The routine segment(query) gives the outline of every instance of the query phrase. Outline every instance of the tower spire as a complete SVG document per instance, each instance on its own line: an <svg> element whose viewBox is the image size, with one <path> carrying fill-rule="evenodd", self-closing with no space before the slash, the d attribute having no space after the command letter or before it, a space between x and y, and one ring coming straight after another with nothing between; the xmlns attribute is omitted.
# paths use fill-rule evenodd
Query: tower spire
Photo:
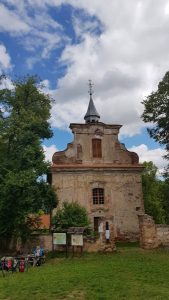
<svg viewBox="0 0 169 300"><path fill-rule="evenodd" d="M100 118L100 116L97 111L94 104L92 97L93 93L93 85L91 80L89 80L89 89L88 94L89 92L90 98L88 108L86 113L84 117L84 118L86 122L87 123L91 123L98 122Z"/></svg>

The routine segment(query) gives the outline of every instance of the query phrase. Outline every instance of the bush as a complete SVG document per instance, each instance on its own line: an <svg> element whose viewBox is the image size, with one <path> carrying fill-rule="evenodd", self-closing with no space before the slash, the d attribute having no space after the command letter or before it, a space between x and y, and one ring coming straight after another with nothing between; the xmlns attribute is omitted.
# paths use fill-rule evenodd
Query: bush
<svg viewBox="0 0 169 300"><path fill-rule="evenodd" d="M87 212L85 208L80 206L79 204L75 202L71 203L64 202L62 208L57 210L56 214L55 215L52 220L52 223L55 229L60 230L68 229L70 227L88 227L90 223L88 217Z"/></svg>

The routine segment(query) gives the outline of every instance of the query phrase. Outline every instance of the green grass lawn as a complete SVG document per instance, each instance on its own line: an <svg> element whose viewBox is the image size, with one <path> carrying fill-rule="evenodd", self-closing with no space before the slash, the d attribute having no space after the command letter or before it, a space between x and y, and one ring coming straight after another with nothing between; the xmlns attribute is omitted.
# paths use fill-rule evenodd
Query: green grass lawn
<svg viewBox="0 0 169 300"><path fill-rule="evenodd" d="M117 253L111 254L86 254L82 257L70 258L59 257L48 260L45 264L40 267L30 268L27 273L21 273L9 274L4 278L0 275L0 299L12 300L27 299L33 300L36 299L67 299L87 300L126 299L169 299L169 251L164 250L144 251L136 247L120 247Z"/></svg>

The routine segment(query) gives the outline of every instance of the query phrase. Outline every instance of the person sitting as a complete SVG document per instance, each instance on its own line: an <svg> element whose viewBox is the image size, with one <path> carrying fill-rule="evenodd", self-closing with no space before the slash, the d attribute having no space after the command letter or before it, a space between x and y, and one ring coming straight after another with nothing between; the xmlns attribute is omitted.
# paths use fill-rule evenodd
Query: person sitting
<svg viewBox="0 0 169 300"><path fill-rule="evenodd" d="M43 248L38 245L37 247L36 245L36 247L33 254L34 254L33 267L36 266L40 266L41 264L41 258L44 256L44 252Z"/></svg>

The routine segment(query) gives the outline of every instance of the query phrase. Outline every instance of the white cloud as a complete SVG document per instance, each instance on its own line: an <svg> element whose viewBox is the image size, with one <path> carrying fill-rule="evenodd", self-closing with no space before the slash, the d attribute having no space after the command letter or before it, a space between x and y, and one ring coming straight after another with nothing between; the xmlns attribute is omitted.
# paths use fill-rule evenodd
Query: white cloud
<svg viewBox="0 0 169 300"><path fill-rule="evenodd" d="M41 82L42 88L43 86L43 91L47 93L49 92L50 84L49 80L44 80Z"/></svg>
<svg viewBox="0 0 169 300"><path fill-rule="evenodd" d="M56 126L59 128L66 129L68 129L70 123L80 122L83 121L84 112L86 109L85 105L80 102L72 101L69 103L57 103L57 101L56 100L56 104L53 105L52 112L51 123L53 127ZM78 115L77 113L78 111Z"/></svg>
<svg viewBox="0 0 169 300"><path fill-rule="evenodd" d="M48 147L48 146L43 145L43 147L45 155L45 160L51 162L52 161L52 157L55 152L58 151L58 150L55 145L52 145Z"/></svg>
<svg viewBox="0 0 169 300"><path fill-rule="evenodd" d="M165 150L161 148L150 149L144 144L142 144L138 146L134 146L131 148L127 150L135 152L139 155L140 161L142 163L145 161L151 161L158 167L159 173L161 173L163 172L165 167L167 167L167 161L162 157L167 154Z"/></svg>
<svg viewBox="0 0 169 300"><path fill-rule="evenodd" d="M121 133L130 136L140 132L141 128L146 125L140 119L143 109L141 102L146 95L156 88L158 82L169 68L169 37L168 33L169 29L168 0L159 1L155 0L130 0L126 1L122 0L92 0L27 0L23 1L17 0L1 0L5 5L0 4L4 13L6 23L2 22L2 29L20 34L19 27L23 37L18 40L31 54L27 61L27 65L31 69L36 63L48 58L53 50L64 43L65 47L61 55L59 63L66 66L66 74L59 80L57 89L50 91L57 102L54 106L52 112L52 124L56 127L67 128L71 121L76 122L82 121L88 105L87 84L88 79L93 79L95 87L94 101L103 121L109 123L119 123L124 124ZM50 14L49 8L54 10L63 4L71 5L76 9L82 9L73 15L72 22L74 28L76 44L71 43L71 37L64 34L64 25L60 25ZM4 29L3 24L8 23L11 17L11 21ZM12 27L13 21L16 26Z"/></svg>
<svg viewBox="0 0 169 300"><path fill-rule="evenodd" d="M141 103L144 97L157 87L158 82L169 68L169 54L168 52L169 40L168 32L169 28L169 18L165 18L165 6L168 1L163 1L162 4L157 1L148 0L147 2L132 0L125 2L121 0L117 1L107 0L107 3L100 0L94 1L71 0L61 2L71 4L75 7L81 8L91 15L95 15L99 19L102 24L102 33L99 35L91 33L90 26L82 24L84 23L79 14L74 20L74 28L77 36L81 35L80 43L73 45L67 45L64 50L61 57L60 62L67 66L67 71L64 77L60 79L57 90L52 92L57 101L62 104L62 112L60 116L56 110L60 104L53 109L53 125L57 127L60 125L67 127L72 115L75 119L74 122L81 120L86 111L88 103L87 88L86 84L89 79L93 79L95 86L94 100L97 108L101 115L101 120L108 123L119 123L124 124L121 133L130 136L140 132L145 125L140 118L143 111L143 107ZM94 22L94 28L100 23Z"/></svg>
<svg viewBox="0 0 169 300"><path fill-rule="evenodd" d="M11 58L9 54L7 52L6 47L2 44L0 44L0 65L1 71L4 70L6 70L12 67L11 62Z"/></svg>
<svg viewBox="0 0 169 300"><path fill-rule="evenodd" d="M0 4L0 30L1 30L9 32L16 33L20 34L24 32L28 32L30 30L29 25L20 18L16 12L11 11L8 9L2 4Z"/></svg>
<svg viewBox="0 0 169 300"><path fill-rule="evenodd" d="M0 89L6 89L6 88L10 90L14 89L14 86L10 78L8 77L4 78L3 77L0 83Z"/></svg>
<svg viewBox="0 0 169 300"><path fill-rule="evenodd" d="M36 1L31 4L28 0L23 1L15 0L1 0L5 4L0 3L0 32L8 32L11 36L15 37L16 41L22 45L27 51L33 52L32 57L29 57L27 63L30 70L35 63L40 61L43 59L49 58L52 51L63 44L69 41L64 34L62 29L62 25L52 18L45 7L41 7L44 9L37 9L37 5Z"/></svg>

